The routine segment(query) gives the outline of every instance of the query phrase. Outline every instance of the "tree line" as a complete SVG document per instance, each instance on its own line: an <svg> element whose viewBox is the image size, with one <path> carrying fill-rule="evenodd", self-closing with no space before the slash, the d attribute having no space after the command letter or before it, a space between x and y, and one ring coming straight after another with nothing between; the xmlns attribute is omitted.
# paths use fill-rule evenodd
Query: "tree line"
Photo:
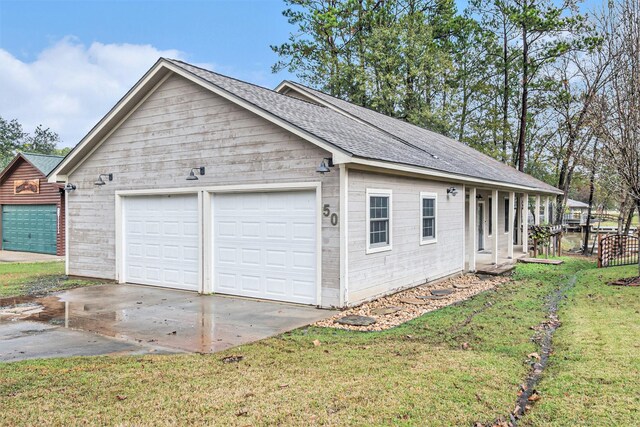
<svg viewBox="0 0 640 427"><path fill-rule="evenodd" d="M39 124L32 133L24 131L22 126L17 119L7 120L0 116L0 170L2 170L8 165L18 152L23 152L45 154L66 155L70 150L70 148L58 149L57 147L61 142L58 134L50 129Z"/></svg>
<svg viewBox="0 0 640 427"><path fill-rule="evenodd" d="M272 71L289 70L306 84L354 103L447 135L551 184L565 191L558 201L559 215L568 196L599 199L601 206L620 207L621 217L640 201L639 89L640 19L637 0L613 0L589 10L576 0L471 0L462 11L453 0L287 0L284 14L292 28L287 42L271 47L280 56Z"/></svg>

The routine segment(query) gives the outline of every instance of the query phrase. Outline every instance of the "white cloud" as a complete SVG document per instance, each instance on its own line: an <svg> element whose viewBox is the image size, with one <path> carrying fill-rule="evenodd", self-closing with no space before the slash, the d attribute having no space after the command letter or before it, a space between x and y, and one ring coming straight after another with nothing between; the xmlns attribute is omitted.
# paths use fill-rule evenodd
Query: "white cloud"
<svg viewBox="0 0 640 427"><path fill-rule="evenodd" d="M160 50L150 45L116 44L106 44L95 42L88 47L71 37L66 37L40 53L34 62L24 62L0 48L0 115L7 120L16 119L22 124L25 131L32 132L39 123L60 134L64 146L74 146L160 57L182 59L185 55L177 50Z"/></svg>

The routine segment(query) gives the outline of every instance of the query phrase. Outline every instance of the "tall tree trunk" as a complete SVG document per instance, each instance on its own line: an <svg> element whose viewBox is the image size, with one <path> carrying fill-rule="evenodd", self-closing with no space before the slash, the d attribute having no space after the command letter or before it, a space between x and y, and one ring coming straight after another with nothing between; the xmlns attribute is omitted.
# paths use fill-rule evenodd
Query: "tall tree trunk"
<svg viewBox="0 0 640 427"><path fill-rule="evenodd" d="M367 93L366 88L366 69L365 48L364 44L367 37L363 34L366 23L364 21L364 10L363 1L360 0L358 8L358 27L357 29L359 65L360 73L356 82L358 86L357 91L360 95L360 105L364 107L368 107Z"/></svg>
<svg viewBox="0 0 640 427"><path fill-rule="evenodd" d="M636 209L640 216L640 199L636 199L636 204L635 202L636 208ZM638 271L640 277L640 254L638 257Z"/></svg>
<svg viewBox="0 0 640 427"><path fill-rule="evenodd" d="M555 221L556 225L562 225L563 223L564 217L564 213L566 206L566 198L564 194L563 194L556 196L556 208Z"/></svg>
<svg viewBox="0 0 640 427"><path fill-rule="evenodd" d="M640 214L640 199L636 198L635 203L636 210L638 213L639 216ZM638 276L640 276L640 255L638 255ZM637 192L636 194L638 194ZM640 237L639 235L638 237Z"/></svg>
<svg viewBox="0 0 640 427"><path fill-rule="evenodd" d="M624 229L624 234L626 237L629 233L632 221L635 211L635 206L632 205L629 210L629 212L627 216L627 218Z"/></svg>
<svg viewBox="0 0 640 427"><path fill-rule="evenodd" d="M617 223L617 229L619 234L622 229L624 224L625 215L627 208L628 205L630 201L629 198L629 194L630 193L626 192L619 209L619 211Z"/></svg>
<svg viewBox="0 0 640 427"><path fill-rule="evenodd" d="M463 137L464 139L465 133L465 129L467 118L467 114L469 98L467 91L466 82L466 78L462 86L463 95L463 100L461 108L462 108L460 120L460 125L458 137L458 141L464 142Z"/></svg>
<svg viewBox="0 0 640 427"><path fill-rule="evenodd" d="M529 47L527 37L527 28L526 24L523 24L522 33L523 48L522 57L523 62L522 83L522 95L521 106L520 123L518 141L518 171L524 171L525 161L525 146L526 128L528 108L528 96L529 74L529 55L528 51ZM525 1L525 12L527 9Z"/></svg>
<svg viewBox="0 0 640 427"><path fill-rule="evenodd" d="M507 163L507 135L509 127L508 118L509 82L508 46L507 25L506 18L503 22L503 48L502 52L503 56L503 79L502 102L502 146L501 159L503 163Z"/></svg>
<svg viewBox="0 0 640 427"><path fill-rule="evenodd" d="M584 244L583 251L583 255L587 256L588 254L589 243L591 222L591 217L593 205L593 201L595 189L595 179L597 167L597 161L598 153L597 148L595 143L594 148L593 162L591 170L590 179L590 191L589 195L587 216L585 232Z"/></svg>

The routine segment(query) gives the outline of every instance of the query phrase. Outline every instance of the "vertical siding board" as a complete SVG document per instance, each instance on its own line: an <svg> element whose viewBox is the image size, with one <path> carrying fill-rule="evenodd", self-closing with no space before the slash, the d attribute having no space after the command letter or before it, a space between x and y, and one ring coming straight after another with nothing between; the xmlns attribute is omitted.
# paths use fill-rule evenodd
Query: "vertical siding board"
<svg viewBox="0 0 640 427"><path fill-rule="evenodd" d="M68 194L69 236L69 264L70 274L111 279L115 279L115 191L127 190L162 189L209 186L298 182L322 182L322 205L328 204L331 212L339 213L339 176L337 167L323 176L315 172L317 165L328 153L248 111L178 76L171 76L69 176L69 182L77 185L77 190ZM322 254L322 305L327 307L339 305L339 226L331 224L330 217L322 216L321 230ZM206 166L206 174L195 181L185 181L191 167ZM99 173L114 173L114 180L101 187L92 185Z"/></svg>

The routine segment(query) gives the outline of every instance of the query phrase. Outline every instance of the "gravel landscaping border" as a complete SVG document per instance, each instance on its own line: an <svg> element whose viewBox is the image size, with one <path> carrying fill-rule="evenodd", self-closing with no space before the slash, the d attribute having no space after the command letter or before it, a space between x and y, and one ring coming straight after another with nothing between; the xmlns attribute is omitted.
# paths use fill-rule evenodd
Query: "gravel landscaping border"
<svg viewBox="0 0 640 427"><path fill-rule="evenodd" d="M497 286L511 281L511 277L499 276L480 276L473 274L463 275L429 283L412 288L346 309L327 319L315 323L314 326L360 331L383 331L400 325L424 314L470 298L482 292L492 289ZM350 323L355 319L371 324L364 326L357 326ZM453 290L449 295L434 295L447 292L437 292L442 289ZM347 317L345 324L338 323L339 320ZM358 315L361 319L353 317Z"/></svg>

